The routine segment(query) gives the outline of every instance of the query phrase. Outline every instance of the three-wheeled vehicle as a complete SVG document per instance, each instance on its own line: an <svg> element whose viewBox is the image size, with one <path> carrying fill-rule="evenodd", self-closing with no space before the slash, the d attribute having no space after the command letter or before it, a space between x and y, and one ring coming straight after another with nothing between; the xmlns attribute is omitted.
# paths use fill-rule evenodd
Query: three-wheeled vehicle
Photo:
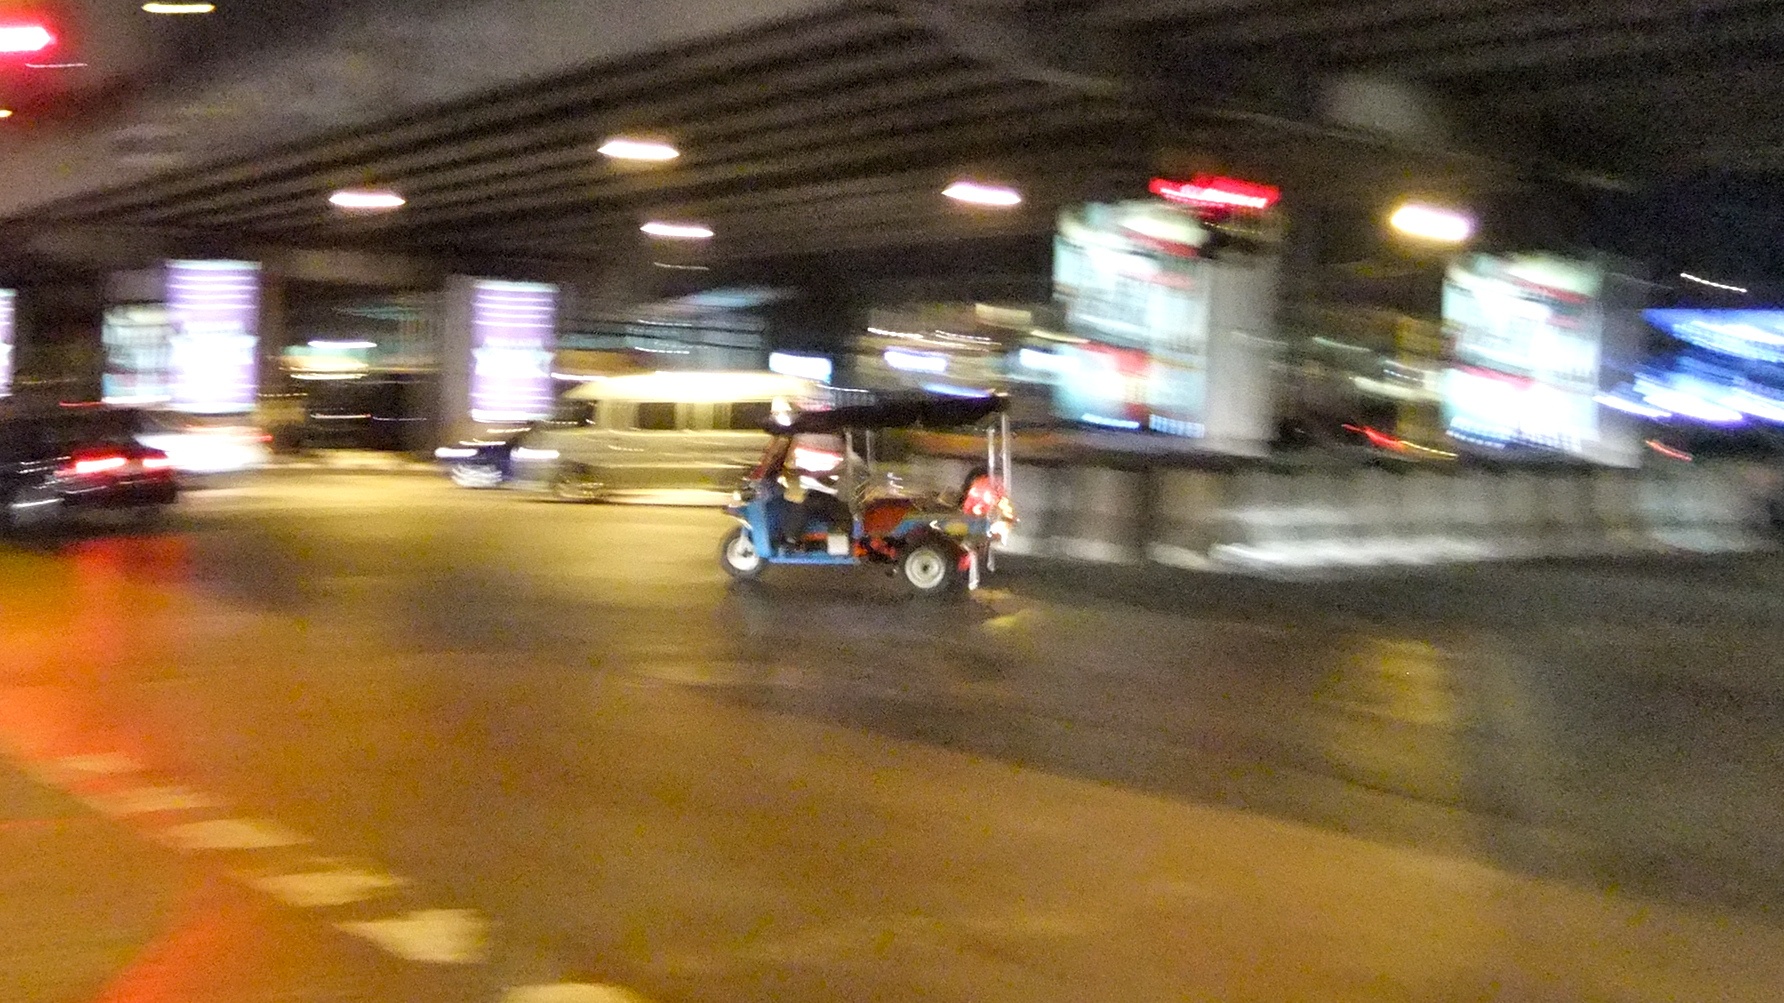
<svg viewBox="0 0 1784 1003"><path fill-rule="evenodd" d="M765 426L773 438L725 510L740 523L725 536L720 548L720 564L734 579L754 580L771 565L881 566L899 577L918 595L935 595L978 586L982 572L995 570L995 550L1016 518L1008 494L1010 440L1005 398L998 395L965 398L926 395L778 416ZM956 495L911 491L877 469L877 434L893 428L957 429L982 425L986 439L985 464L969 476ZM804 471L797 468L800 437L839 437L843 460L833 471ZM823 504L800 504L792 499L802 493Z"/></svg>

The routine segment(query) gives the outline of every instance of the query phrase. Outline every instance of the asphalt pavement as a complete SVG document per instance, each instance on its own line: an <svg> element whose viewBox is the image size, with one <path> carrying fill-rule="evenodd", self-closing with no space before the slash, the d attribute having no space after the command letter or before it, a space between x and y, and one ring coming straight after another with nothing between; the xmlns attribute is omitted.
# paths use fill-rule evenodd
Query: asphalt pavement
<svg viewBox="0 0 1784 1003"><path fill-rule="evenodd" d="M755 587L731 586L715 561L724 517L699 508L557 504L405 474L279 471L193 494L159 530L0 547L0 737L28 765L133 832L236 918L229 957L266 957L192 999L810 1001L847 1000L1776 1000L1784 983L1784 660L1784 563L1772 557L1518 564L1307 583L1009 560L984 590L955 605L910 600L878 573L776 568Z"/></svg>

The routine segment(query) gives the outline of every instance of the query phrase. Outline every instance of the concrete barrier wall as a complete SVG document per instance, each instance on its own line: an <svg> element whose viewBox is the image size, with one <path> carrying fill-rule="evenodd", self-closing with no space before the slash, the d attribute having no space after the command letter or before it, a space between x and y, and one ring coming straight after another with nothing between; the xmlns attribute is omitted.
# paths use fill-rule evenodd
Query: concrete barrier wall
<svg viewBox="0 0 1784 1003"><path fill-rule="evenodd" d="M1273 573L1400 564L1427 564L1537 557L1677 552L1713 553L1768 548L1772 537L1762 485L1771 482L1740 463L1706 463L1647 471L1608 470L1354 469L1290 471L1120 470L1106 467L1017 465L1012 483L1019 519L1008 548L1011 553L1103 562L1152 563L1191 569L1228 569ZM965 473L965 463L930 459L914 465L939 484Z"/></svg>

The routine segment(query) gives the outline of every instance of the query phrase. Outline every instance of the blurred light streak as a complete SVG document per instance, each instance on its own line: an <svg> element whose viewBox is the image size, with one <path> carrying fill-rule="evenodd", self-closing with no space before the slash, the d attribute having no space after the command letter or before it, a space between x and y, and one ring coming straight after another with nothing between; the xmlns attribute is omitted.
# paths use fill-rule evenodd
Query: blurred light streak
<svg viewBox="0 0 1784 1003"><path fill-rule="evenodd" d="M696 271L711 271L710 266L703 265L683 264L660 262L652 261L653 266L669 270Z"/></svg>
<svg viewBox="0 0 1784 1003"><path fill-rule="evenodd" d="M1661 387L1657 387L1644 393L1644 399L1649 405L1667 410L1677 415L1714 424L1733 424L1741 422L1745 416L1738 410L1713 402L1683 391Z"/></svg>
<svg viewBox="0 0 1784 1003"><path fill-rule="evenodd" d="M308 340L308 347L323 349L329 348L350 349L373 349L378 347L376 342L365 340L347 340L333 341L324 339Z"/></svg>
<svg viewBox="0 0 1784 1003"><path fill-rule="evenodd" d="M1660 408L1608 394L1601 394L1594 398L1596 403L1613 409L1641 417L1660 419L1671 417L1672 413Z"/></svg>
<svg viewBox="0 0 1784 1003"><path fill-rule="evenodd" d="M55 44L56 38L47 28L40 24L13 24L0 26L0 53L29 53L42 51Z"/></svg>
<svg viewBox="0 0 1784 1003"><path fill-rule="evenodd" d="M1472 236L1474 229L1473 221L1457 212L1419 203L1408 203L1397 208L1389 219L1390 226L1408 236L1440 243L1458 244L1466 241Z"/></svg>
<svg viewBox="0 0 1784 1003"><path fill-rule="evenodd" d="M52 70L63 69L86 68L89 64L85 62L39 63L28 63L24 64L26 68L33 69L50 69Z"/></svg>
<svg viewBox="0 0 1784 1003"><path fill-rule="evenodd" d="M513 452L514 458L518 460L555 460L559 458L560 454L558 450L550 449L538 449L523 446L516 448Z"/></svg>
<svg viewBox="0 0 1784 1003"><path fill-rule="evenodd" d="M11 109L7 108L0 108L0 119L6 119L14 116L15 112Z"/></svg>
<svg viewBox="0 0 1784 1003"><path fill-rule="evenodd" d="M435 450L436 459L461 459L475 457L479 451L475 448L459 447L440 447Z"/></svg>
<svg viewBox="0 0 1784 1003"><path fill-rule="evenodd" d="M1745 294L1749 292L1747 288L1718 282L1700 277L1687 272L1680 272L1678 277L1692 282L1712 288L1736 293Z"/></svg>
<svg viewBox="0 0 1784 1003"><path fill-rule="evenodd" d="M185 15L206 14L214 12L215 4L206 2L179 3L159 2L149 2L143 4L141 9L147 13L167 15Z"/></svg>
<svg viewBox="0 0 1784 1003"><path fill-rule="evenodd" d="M1135 420L1120 419L1089 413L1079 415L1079 420L1089 424L1105 427L1129 430L1137 430L1141 427L1139 422Z"/></svg>
<svg viewBox="0 0 1784 1003"><path fill-rule="evenodd" d="M1018 352L1018 362L1023 367L1040 371L1058 373L1075 373L1079 371L1079 360L1074 357L1022 347Z"/></svg>
<svg viewBox="0 0 1784 1003"><path fill-rule="evenodd" d="M1693 462L1693 455L1669 446L1655 439L1649 439L1644 442L1652 450L1664 456L1686 462Z"/></svg>
<svg viewBox="0 0 1784 1003"><path fill-rule="evenodd" d="M978 398L988 396L991 391L984 389L969 388L937 383L926 383L921 387L926 391L945 396L969 398Z"/></svg>
<svg viewBox="0 0 1784 1003"><path fill-rule="evenodd" d="M938 353L909 351L902 349L887 349L882 356L887 366L904 371L937 374L945 373L948 369L948 360L946 356Z"/></svg>
<svg viewBox="0 0 1784 1003"><path fill-rule="evenodd" d="M650 221L641 226L640 230L648 235L671 239L711 239L714 235L714 231L708 227L696 224L671 223L656 221Z"/></svg>
<svg viewBox="0 0 1784 1003"><path fill-rule="evenodd" d="M1017 191L1011 188L968 181L957 181L947 187L943 192L944 196L968 204L996 207L1011 207L1022 203L1022 197Z"/></svg>
<svg viewBox="0 0 1784 1003"><path fill-rule="evenodd" d="M359 211L386 211L399 208L406 204L406 200L396 192L385 190L353 189L343 189L332 194L329 199L330 203L338 208Z"/></svg>
<svg viewBox="0 0 1784 1003"><path fill-rule="evenodd" d="M645 161L666 161L675 159L680 156L680 151L667 143L645 140L616 137L606 141L597 151L602 154L615 159Z"/></svg>
<svg viewBox="0 0 1784 1003"><path fill-rule="evenodd" d="M782 374L810 380L820 383L828 383L833 376L834 364L831 359L822 356L783 352L774 352L769 355L768 366L771 371Z"/></svg>

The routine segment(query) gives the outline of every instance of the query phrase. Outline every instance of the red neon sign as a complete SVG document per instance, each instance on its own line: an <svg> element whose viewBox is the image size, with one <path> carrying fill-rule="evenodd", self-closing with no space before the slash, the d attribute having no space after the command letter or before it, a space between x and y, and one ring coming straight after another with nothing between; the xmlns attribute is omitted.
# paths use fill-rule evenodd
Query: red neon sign
<svg viewBox="0 0 1784 1003"><path fill-rule="evenodd" d="M1171 202L1198 206L1259 211L1269 208L1279 199L1281 190L1277 187L1216 176L1199 175L1187 182L1156 178L1151 181L1149 191Z"/></svg>

